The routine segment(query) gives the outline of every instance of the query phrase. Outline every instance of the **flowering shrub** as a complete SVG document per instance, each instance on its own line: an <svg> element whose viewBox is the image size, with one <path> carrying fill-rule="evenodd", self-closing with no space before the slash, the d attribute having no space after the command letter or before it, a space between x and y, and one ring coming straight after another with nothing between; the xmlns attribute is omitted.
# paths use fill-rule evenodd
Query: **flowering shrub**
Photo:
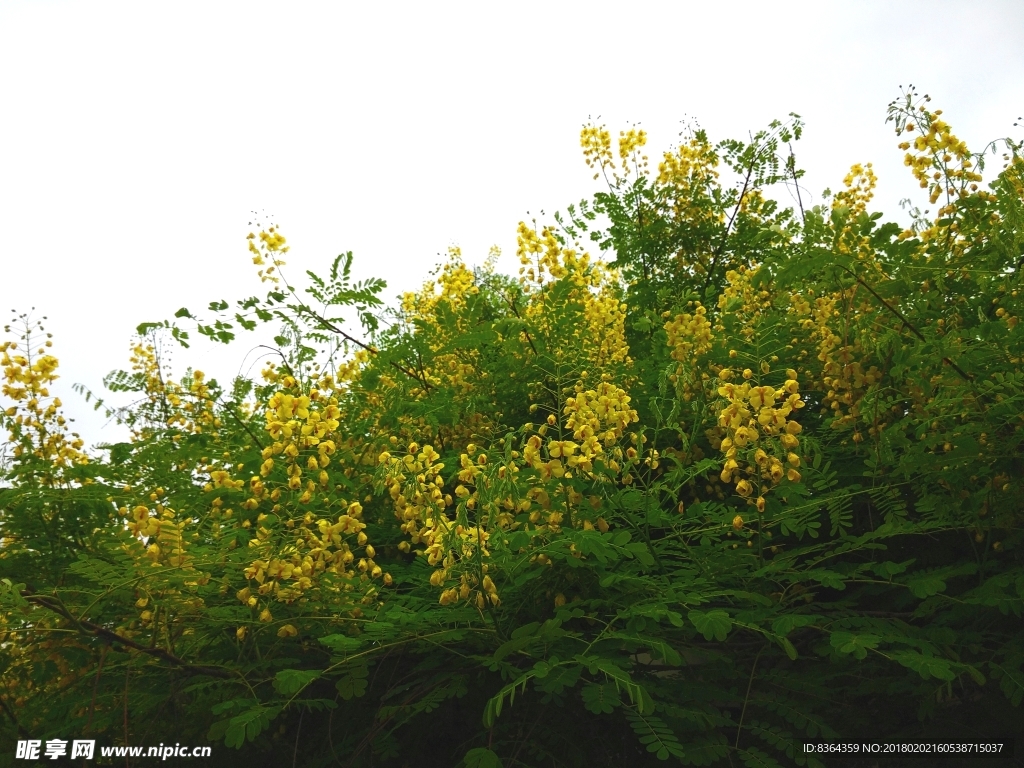
<svg viewBox="0 0 1024 768"><path fill-rule="evenodd" d="M519 276L467 266L456 248L430 281L385 310L379 280L353 282L347 253L300 293L284 273L287 241L277 226L259 230L247 242L267 296L211 303L209 323L183 308L173 321L142 324L126 371L112 373L106 384L139 399L113 414L130 428L131 440L87 452L49 391L59 367L43 328L25 316L2 348L6 432L0 510L0 732L9 740L80 734L128 744L217 740L259 761L317 765L644 765L670 759L686 764L821 765L793 750L794 739L992 738L1012 733L1024 694L1024 570L1021 559L1024 338L1018 328L1024 231L1024 164L1019 145L1006 139L1003 169L982 189L984 164L912 90L889 108L907 163L937 209L904 228L869 211L875 179L870 164L854 166L840 191L815 208L781 209L768 193L801 177L790 147L803 131L797 116L742 141L712 142L698 130L650 171L643 130L621 131L616 153L607 128L588 124L580 135L586 161L608 188L543 226L519 223ZM197 332L222 343L269 321L284 326L261 377L222 384L195 370L174 379L163 350ZM605 262L585 251L587 240L614 256ZM344 309L363 326L348 330Z"/></svg>

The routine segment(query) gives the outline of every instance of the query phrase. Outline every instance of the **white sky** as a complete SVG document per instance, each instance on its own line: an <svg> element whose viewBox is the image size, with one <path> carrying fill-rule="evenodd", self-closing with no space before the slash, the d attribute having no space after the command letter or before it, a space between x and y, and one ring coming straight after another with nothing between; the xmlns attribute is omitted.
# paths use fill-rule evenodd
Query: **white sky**
<svg viewBox="0 0 1024 768"><path fill-rule="evenodd" d="M124 439L69 388L77 381L100 393L105 372L127 366L128 345L139 321L168 319L182 305L198 312L213 300L242 298L262 291L244 243L252 211L266 211L288 237L290 275L323 268L341 251L354 250L356 276L386 278L388 299L419 285L450 243L458 243L469 262L482 263L492 243L503 247L503 264L514 270L515 224L543 210L549 214L598 190L579 152L579 129L589 116L600 117L614 133L636 121L648 131L652 162L677 139L681 119L696 118L713 139L740 138L793 111L805 118L806 136L795 147L812 205L826 186L836 190L852 162L874 162L879 178L877 208L900 220L899 199L919 195L885 119L886 104L912 81L972 147L1009 134L1024 105L1024 4L1020 0L941 2L545 2L483 3L141 2L0 0L0 311L35 309L48 317L63 375L58 391L88 443ZM176 375L190 363L225 380L236 371L250 345L216 346L199 343L173 354Z"/></svg>

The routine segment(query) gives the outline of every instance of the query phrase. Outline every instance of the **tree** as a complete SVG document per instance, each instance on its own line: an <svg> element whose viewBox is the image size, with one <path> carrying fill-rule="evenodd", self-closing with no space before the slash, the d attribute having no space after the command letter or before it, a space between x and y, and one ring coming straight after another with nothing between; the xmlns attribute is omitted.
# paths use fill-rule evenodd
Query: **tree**
<svg viewBox="0 0 1024 768"><path fill-rule="evenodd" d="M987 189L981 188L984 153L973 154L912 90L889 108L909 166L939 209L906 229L870 212L872 167L854 165L841 191L816 208L779 209L769 188L801 178L790 146L803 132L796 115L741 143L694 134L649 172L643 131L622 132L616 161L607 129L590 125L582 133L583 154L609 187L545 228L519 224L519 277L468 267L455 249L434 279L389 311L378 298L383 282L353 283L346 253L302 292L282 276L287 243L276 226L250 235L250 250L270 291L263 297L211 303L209 323L183 308L172 322L142 324L130 370L109 376L109 388L138 393L139 401L116 414L132 428L132 440L90 455L66 427L48 390L57 366L28 317L21 338L3 346L10 451L0 501L4 739L94 734L101 744L220 743L261 764L346 765L641 765L674 758L686 764L822 764L794 751L794 739L994 738L1019 730L1014 709L1024 697L1024 570L1021 563L1022 389L1019 273L1024 247L1024 163L1019 144L1005 139L1004 167ZM274 358L258 378L223 386L192 370L176 381L161 362L161 343L187 343L193 331L225 343L265 322L284 323ZM582 251L586 237L616 256L606 265ZM362 331L344 330L344 309L354 309ZM721 165L737 173L736 189L720 181Z"/></svg>

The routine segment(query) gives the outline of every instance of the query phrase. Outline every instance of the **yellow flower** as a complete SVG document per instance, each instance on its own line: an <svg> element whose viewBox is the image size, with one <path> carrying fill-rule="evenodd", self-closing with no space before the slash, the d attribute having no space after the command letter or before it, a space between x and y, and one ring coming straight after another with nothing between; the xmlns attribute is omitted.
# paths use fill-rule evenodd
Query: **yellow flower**
<svg viewBox="0 0 1024 768"><path fill-rule="evenodd" d="M759 409L773 406L775 402L776 391L771 386L761 386L750 389L749 402L753 408Z"/></svg>
<svg viewBox="0 0 1024 768"><path fill-rule="evenodd" d="M742 530L744 522L741 515L736 515L732 521L732 527L737 531Z"/></svg>
<svg viewBox="0 0 1024 768"><path fill-rule="evenodd" d="M788 449L795 448L799 445L799 440L793 435L787 432L780 436L780 441L783 446Z"/></svg>
<svg viewBox="0 0 1024 768"><path fill-rule="evenodd" d="M282 638L291 637L297 636L298 632L294 626L290 624L285 624L278 630L277 635Z"/></svg>

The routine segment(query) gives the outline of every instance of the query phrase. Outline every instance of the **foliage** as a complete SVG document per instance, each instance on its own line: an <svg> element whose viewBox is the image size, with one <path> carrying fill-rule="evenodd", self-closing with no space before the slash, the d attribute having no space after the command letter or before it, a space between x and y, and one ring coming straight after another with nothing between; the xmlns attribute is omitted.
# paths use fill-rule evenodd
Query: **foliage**
<svg viewBox="0 0 1024 768"><path fill-rule="evenodd" d="M259 764L528 766L532 765L817 764L793 751L794 738L999 737L1015 727L1024 690L1022 522L1022 353L1020 269L1024 259L1024 164L1019 145L1005 139L1002 171L982 190L983 154L973 154L912 90L888 109L910 167L937 210L905 229L869 211L875 174L858 164L824 206L783 210L768 193L801 178L791 147L803 131L798 116L739 141L712 142L698 129L649 171L643 131L622 132L616 157L608 130L588 124L581 135L585 158L608 187L541 229L519 224L519 277L467 267L456 249L435 278L385 311L380 280L353 283L347 253L302 293L283 277L285 239L275 226L249 236L253 260L271 291L236 303L213 301L208 322L183 307L172 321L142 324L128 370L108 377L111 390L138 393L137 403L113 413L131 428L132 440L88 453L49 393L58 363L27 316L21 337L3 345L6 445L0 500L0 703L4 741L92 734L102 743L217 742ZM221 385L192 370L176 381L162 362L161 343L187 343L192 331L224 343L267 322L284 324L261 378ZM587 239L615 255L607 265L582 251ZM353 310L363 329L343 330Z"/></svg>

